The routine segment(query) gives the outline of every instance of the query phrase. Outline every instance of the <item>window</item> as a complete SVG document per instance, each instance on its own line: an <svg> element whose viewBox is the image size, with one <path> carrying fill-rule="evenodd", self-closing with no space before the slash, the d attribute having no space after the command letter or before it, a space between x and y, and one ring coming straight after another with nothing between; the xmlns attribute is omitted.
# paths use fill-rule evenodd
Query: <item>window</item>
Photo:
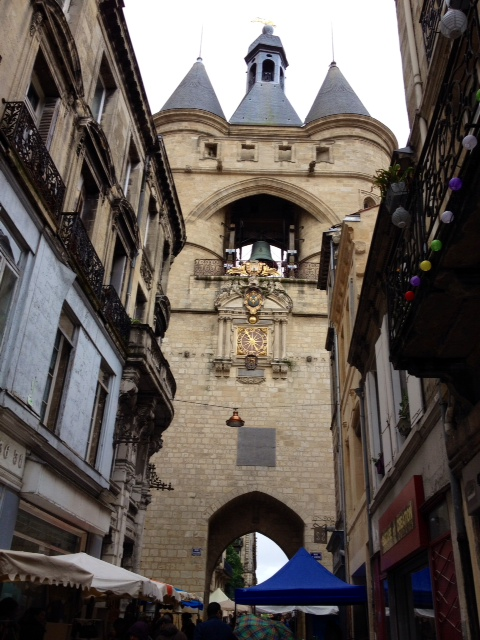
<svg viewBox="0 0 480 640"><path fill-rule="evenodd" d="M254 85L256 77L257 66L255 62L250 68L248 78L248 90L250 90L253 85Z"/></svg>
<svg viewBox="0 0 480 640"><path fill-rule="evenodd" d="M376 204L373 198L369 197L366 197L364 200L363 204L363 208L366 209L376 206Z"/></svg>
<svg viewBox="0 0 480 640"><path fill-rule="evenodd" d="M315 158L316 162L329 162L329 163L333 162L331 158L331 148L327 146L317 146L315 152Z"/></svg>
<svg viewBox="0 0 480 640"><path fill-rule="evenodd" d="M292 151L292 145L283 144L278 146L276 152L276 161L282 162L283 161L291 162L293 160Z"/></svg>
<svg viewBox="0 0 480 640"><path fill-rule="evenodd" d="M127 261L127 254L123 245L119 237L117 237L115 245L110 281L110 283L115 289L120 299L121 298L125 276Z"/></svg>
<svg viewBox="0 0 480 640"><path fill-rule="evenodd" d="M100 195L100 191L91 171L85 162L80 176L79 183L76 210L80 215L82 221L87 231L90 235L92 231Z"/></svg>
<svg viewBox="0 0 480 640"><path fill-rule="evenodd" d="M105 56L103 56L92 100L91 107L92 115L98 123L101 123L108 110L109 101L116 89L116 85L114 81L113 75L107 62Z"/></svg>
<svg viewBox="0 0 480 640"><path fill-rule="evenodd" d="M241 144L240 157L240 161L256 161L257 157L257 150L255 144L244 143L246 144Z"/></svg>
<svg viewBox="0 0 480 640"><path fill-rule="evenodd" d="M130 143L125 170L125 174L123 190L126 198L134 205L139 195L139 179L140 171L140 159L134 144L131 141Z"/></svg>
<svg viewBox="0 0 480 640"><path fill-rule="evenodd" d="M95 466L97 460L102 429L106 410L110 384L111 374L104 363L100 367L90 425L90 430L86 453L86 459L91 466Z"/></svg>
<svg viewBox="0 0 480 640"><path fill-rule="evenodd" d="M8 317L12 302L19 273L18 266L21 256L21 250L1 220L0 221L0 348L6 331Z"/></svg>
<svg viewBox="0 0 480 640"><path fill-rule="evenodd" d="M30 81L26 93L26 104L43 141L48 149L50 146L60 106L59 92L49 68L41 51L37 56Z"/></svg>
<svg viewBox="0 0 480 640"><path fill-rule="evenodd" d="M42 401L40 418L47 428L53 431L56 426L60 411L61 401L67 376L70 357L73 350L73 341L75 330L75 326L73 322L64 310L61 314L59 326L56 335L48 373L47 380Z"/></svg>
<svg viewBox="0 0 480 640"><path fill-rule="evenodd" d="M147 306L147 300L145 295L140 287L138 287L135 302L134 319L142 323L145 322Z"/></svg>
<svg viewBox="0 0 480 640"><path fill-rule="evenodd" d="M275 66L273 61L271 60L266 60L263 62L262 69L262 81L265 82L273 82L274 80L274 76Z"/></svg>
<svg viewBox="0 0 480 640"><path fill-rule="evenodd" d="M205 143L204 148L204 157L207 158L217 158L218 149L218 145L215 143Z"/></svg>

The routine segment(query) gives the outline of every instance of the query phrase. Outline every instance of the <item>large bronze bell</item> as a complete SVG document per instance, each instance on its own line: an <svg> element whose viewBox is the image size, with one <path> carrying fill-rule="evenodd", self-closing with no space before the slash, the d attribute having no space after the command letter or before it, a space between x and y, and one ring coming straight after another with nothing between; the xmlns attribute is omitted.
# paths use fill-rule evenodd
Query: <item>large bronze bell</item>
<svg viewBox="0 0 480 640"><path fill-rule="evenodd" d="M276 264L271 254L270 246L268 242L264 241L257 241L253 243L252 248L251 255L249 259L251 261L255 260L269 264L271 263Z"/></svg>

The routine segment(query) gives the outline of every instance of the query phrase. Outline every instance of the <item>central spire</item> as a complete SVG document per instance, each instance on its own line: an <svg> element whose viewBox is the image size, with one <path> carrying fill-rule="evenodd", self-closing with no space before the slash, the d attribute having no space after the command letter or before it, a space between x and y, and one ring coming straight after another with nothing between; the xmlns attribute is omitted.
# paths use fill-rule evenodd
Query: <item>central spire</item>
<svg viewBox="0 0 480 640"><path fill-rule="evenodd" d="M231 124L261 125L274 126L302 126L302 122L294 110L284 93L285 73L288 63L280 37L273 35L273 26L267 24L263 27L261 35L250 45L245 61L248 69L247 76L247 93L230 120Z"/></svg>

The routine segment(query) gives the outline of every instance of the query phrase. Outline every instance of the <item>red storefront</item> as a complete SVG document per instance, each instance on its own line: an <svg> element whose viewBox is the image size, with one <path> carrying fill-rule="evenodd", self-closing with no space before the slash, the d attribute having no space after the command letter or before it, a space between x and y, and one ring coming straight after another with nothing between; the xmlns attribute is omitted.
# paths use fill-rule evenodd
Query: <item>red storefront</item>
<svg viewBox="0 0 480 640"><path fill-rule="evenodd" d="M416 475L410 480L379 519L380 556L376 564L375 587L378 637L382 640L462 640L461 623L448 509L445 491L425 502L422 476Z"/></svg>

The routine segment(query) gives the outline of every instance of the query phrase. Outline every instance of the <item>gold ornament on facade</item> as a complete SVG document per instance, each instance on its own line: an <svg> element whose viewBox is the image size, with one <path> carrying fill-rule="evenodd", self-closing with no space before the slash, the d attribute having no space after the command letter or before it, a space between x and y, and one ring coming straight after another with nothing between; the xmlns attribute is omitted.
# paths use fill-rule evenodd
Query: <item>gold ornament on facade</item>
<svg viewBox="0 0 480 640"><path fill-rule="evenodd" d="M244 296L244 304L250 316L255 316L259 313L263 306L265 301L265 297L264 296L259 289L253 288L249 288L246 292Z"/></svg>
<svg viewBox="0 0 480 640"><path fill-rule="evenodd" d="M256 261L246 261L242 266L232 268L227 271L227 275L236 275L252 277L252 276L271 277L281 277L281 274L275 269L262 262Z"/></svg>

